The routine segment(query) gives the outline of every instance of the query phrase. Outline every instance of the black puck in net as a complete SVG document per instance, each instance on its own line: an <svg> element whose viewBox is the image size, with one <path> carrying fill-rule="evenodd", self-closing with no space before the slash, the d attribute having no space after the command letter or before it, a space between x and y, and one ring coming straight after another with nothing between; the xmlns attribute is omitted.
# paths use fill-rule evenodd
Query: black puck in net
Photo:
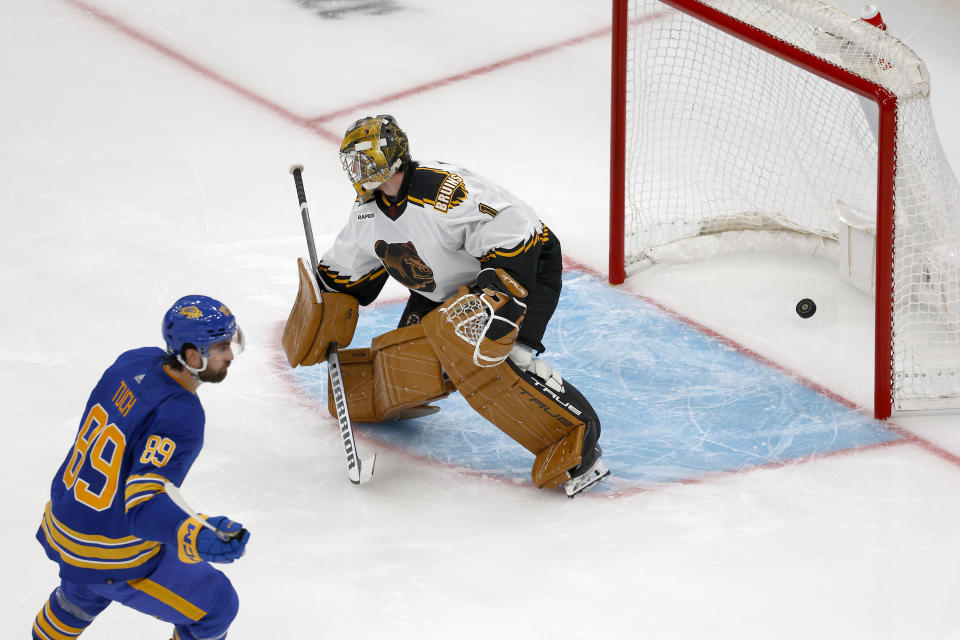
<svg viewBox="0 0 960 640"><path fill-rule="evenodd" d="M817 308L813 300L808 298L804 298L797 303L796 308L796 313L803 319L809 318L815 314Z"/></svg>

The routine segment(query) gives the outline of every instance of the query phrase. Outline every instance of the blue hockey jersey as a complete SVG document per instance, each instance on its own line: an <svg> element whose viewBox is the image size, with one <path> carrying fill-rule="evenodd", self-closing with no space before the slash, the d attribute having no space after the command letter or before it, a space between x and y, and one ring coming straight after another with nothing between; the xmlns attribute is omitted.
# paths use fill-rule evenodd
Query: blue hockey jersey
<svg viewBox="0 0 960 640"><path fill-rule="evenodd" d="M128 580L149 574L159 561L164 545L176 545L178 524L187 517L164 492L165 480L179 486L202 448L205 417L199 399L163 369L164 350L150 347L125 352L107 369L89 397L73 446L52 481L51 495L36 536L51 559L59 563L61 577L76 582L98 582L106 580Z"/></svg>

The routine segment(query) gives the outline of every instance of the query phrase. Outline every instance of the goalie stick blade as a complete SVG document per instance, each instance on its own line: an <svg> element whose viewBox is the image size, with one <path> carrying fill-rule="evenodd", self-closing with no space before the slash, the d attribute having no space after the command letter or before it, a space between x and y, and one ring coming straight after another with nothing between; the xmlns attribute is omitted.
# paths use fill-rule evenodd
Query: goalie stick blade
<svg viewBox="0 0 960 640"><path fill-rule="evenodd" d="M365 484L371 480L374 472L376 460L376 452L368 460L358 459L358 468L348 468L348 476L353 484Z"/></svg>

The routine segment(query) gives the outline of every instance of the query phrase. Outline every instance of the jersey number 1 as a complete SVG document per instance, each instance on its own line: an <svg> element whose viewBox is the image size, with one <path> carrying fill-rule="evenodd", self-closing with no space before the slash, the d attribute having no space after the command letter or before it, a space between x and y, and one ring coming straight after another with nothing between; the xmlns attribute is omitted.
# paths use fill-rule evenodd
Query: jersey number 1
<svg viewBox="0 0 960 640"><path fill-rule="evenodd" d="M63 482L68 490L73 490L76 500L97 511L103 511L111 506L119 485L119 478L125 446L125 436L114 423L107 424L109 418L105 409L98 403L91 408L80 429L70 458L65 468ZM91 490L89 482L79 476L89 453L92 470L104 476L103 486L98 493Z"/></svg>

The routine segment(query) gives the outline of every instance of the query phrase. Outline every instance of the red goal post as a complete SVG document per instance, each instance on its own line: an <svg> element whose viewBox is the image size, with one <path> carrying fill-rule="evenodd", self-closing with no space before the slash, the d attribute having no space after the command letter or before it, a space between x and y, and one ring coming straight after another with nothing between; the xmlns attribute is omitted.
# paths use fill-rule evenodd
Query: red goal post
<svg viewBox="0 0 960 640"><path fill-rule="evenodd" d="M875 275L865 291L875 290L874 415L883 419L900 410L960 410L960 189L939 144L929 104L929 79L923 62L900 40L857 18L816 0L614 0L612 82L609 282L621 284L630 269L661 260L668 247L709 238L714 244L747 232L770 236L804 236L834 248L845 233L865 233L875 238Z"/></svg>

